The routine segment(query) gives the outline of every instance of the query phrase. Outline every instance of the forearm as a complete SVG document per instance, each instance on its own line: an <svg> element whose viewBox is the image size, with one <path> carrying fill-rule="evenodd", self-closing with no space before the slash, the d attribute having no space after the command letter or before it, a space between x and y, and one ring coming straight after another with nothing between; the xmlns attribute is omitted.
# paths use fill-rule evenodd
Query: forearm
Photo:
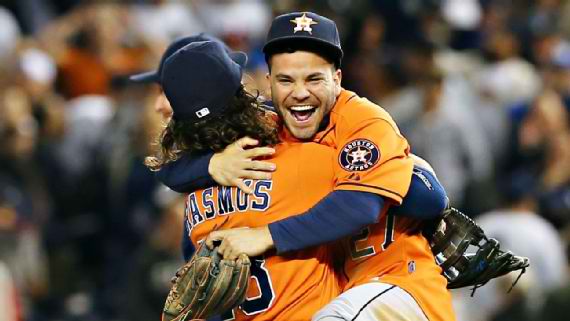
<svg viewBox="0 0 570 321"><path fill-rule="evenodd" d="M353 191L334 191L305 213L278 221L270 224L269 229L275 247L279 253L301 249L333 241L352 234L364 227L377 222L385 202L382 197L372 193Z"/></svg>
<svg viewBox="0 0 570 321"><path fill-rule="evenodd" d="M201 188L212 186L217 184L209 173L208 169L213 153L207 153L199 156L192 156L184 154L177 160L175 162L167 163L163 168L156 172L156 176L158 180L171 189L180 193L188 193Z"/></svg>
<svg viewBox="0 0 570 321"><path fill-rule="evenodd" d="M180 159L163 167L157 174L157 178L164 184L177 192L186 193L199 189L217 185L234 186L249 194L253 192L249 186L244 183L243 179L271 179L271 172L275 170L275 164L268 162L255 160L258 158L271 156L275 151L272 147L251 147L260 144L257 140L248 137L244 137L227 146L222 152L214 153L206 153L196 156L183 155Z"/></svg>

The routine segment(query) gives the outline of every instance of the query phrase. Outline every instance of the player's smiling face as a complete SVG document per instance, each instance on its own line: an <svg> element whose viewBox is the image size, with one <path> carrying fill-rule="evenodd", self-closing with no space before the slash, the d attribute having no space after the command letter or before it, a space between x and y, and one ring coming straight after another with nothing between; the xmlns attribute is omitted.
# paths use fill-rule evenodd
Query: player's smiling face
<svg viewBox="0 0 570 321"><path fill-rule="evenodd" d="M291 53L284 53L276 54L271 57L271 71L268 76L271 84L272 99L286 126L293 136L302 140L312 139L318 130L323 118L330 112L336 101L336 97L340 94L341 70L336 70L333 65L318 55L310 52L302 51L298 51Z"/></svg>

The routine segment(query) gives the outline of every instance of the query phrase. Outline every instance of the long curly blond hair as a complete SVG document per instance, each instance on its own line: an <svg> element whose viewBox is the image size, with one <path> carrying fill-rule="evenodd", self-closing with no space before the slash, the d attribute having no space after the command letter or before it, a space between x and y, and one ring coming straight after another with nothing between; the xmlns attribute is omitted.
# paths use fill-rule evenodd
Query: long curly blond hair
<svg viewBox="0 0 570 321"><path fill-rule="evenodd" d="M276 145L279 141L277 124L274 118L261 107L258 97L251 94L242 86L238 90L233 100L224 112L220 115L196 122L181 120L171 119L157 139L160 148L155 155L150 156L145 159L145 165L154 171L160 170L165 164L176 160L184 153L194 155L209 151L220 152L227 146L240 138L247 136L258 140L261 145Z"/></svg>

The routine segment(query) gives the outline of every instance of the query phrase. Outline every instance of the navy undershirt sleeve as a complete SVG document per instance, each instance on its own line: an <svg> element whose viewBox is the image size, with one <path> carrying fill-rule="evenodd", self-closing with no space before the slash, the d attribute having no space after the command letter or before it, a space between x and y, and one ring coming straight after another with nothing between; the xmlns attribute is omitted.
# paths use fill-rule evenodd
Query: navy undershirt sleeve
<svg viewBox="0 0 570 321"><path fill-rule="evenodd" d="M168 163L155 173L158 180L171 189L180 193L189 193L202 188L213 186L217 184L210 175L208 169L210 160L214 153L213 152L195 156L184 154L179 159L174 162Z"/></svg>
<svg viewBox="0 0 570 321"><path fill-rule="evenodd" d="M409 190L400 206L393 206L389 209L389 213L398 216L402 216L422 220L428 220L435 219L441 216L448 202L448 198L444 189L435 176L431 171L415 166L413 172Z"/></svg>
<svg viewBox="0 0 570 321"><path fill-rule="evenodd" d="M379 195L367 192L338 190L330 193L312 208L305 213L291 217L269 224L269 229L278 253L293 251L336 240L354 233L368 225L378 222L381 211L384 205L384 199Z"/></svg>
<svg viewBox="0 0 570 321"><path fill-rule="evenodd" d="M189 237L188 225L184 221L183 227L182 248L182 252L184 260L184 261L188 262L194 253L195 252L195 248L190 238Z"/></svg>

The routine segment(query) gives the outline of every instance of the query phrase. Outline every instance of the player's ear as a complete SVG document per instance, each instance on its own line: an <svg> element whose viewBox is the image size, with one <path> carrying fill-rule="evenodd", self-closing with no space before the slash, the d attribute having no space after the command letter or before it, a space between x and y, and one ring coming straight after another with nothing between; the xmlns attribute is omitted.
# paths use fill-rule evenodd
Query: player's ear
<svg viewBox="0 0 570 321"><path fill-rule="evenodd" d="M272 88L270 84L270 82L266 87L265 92L265 96L271 98L272 96Z"/></svg>
<svg viewBox="0 0 570 321"><path fill-rule="evenodd" d="M333 74L333 79L335 87L335 94L336 96L340 95L340 93L342 89L341 87L342 73L341 69L336 69Z"/></svg>

